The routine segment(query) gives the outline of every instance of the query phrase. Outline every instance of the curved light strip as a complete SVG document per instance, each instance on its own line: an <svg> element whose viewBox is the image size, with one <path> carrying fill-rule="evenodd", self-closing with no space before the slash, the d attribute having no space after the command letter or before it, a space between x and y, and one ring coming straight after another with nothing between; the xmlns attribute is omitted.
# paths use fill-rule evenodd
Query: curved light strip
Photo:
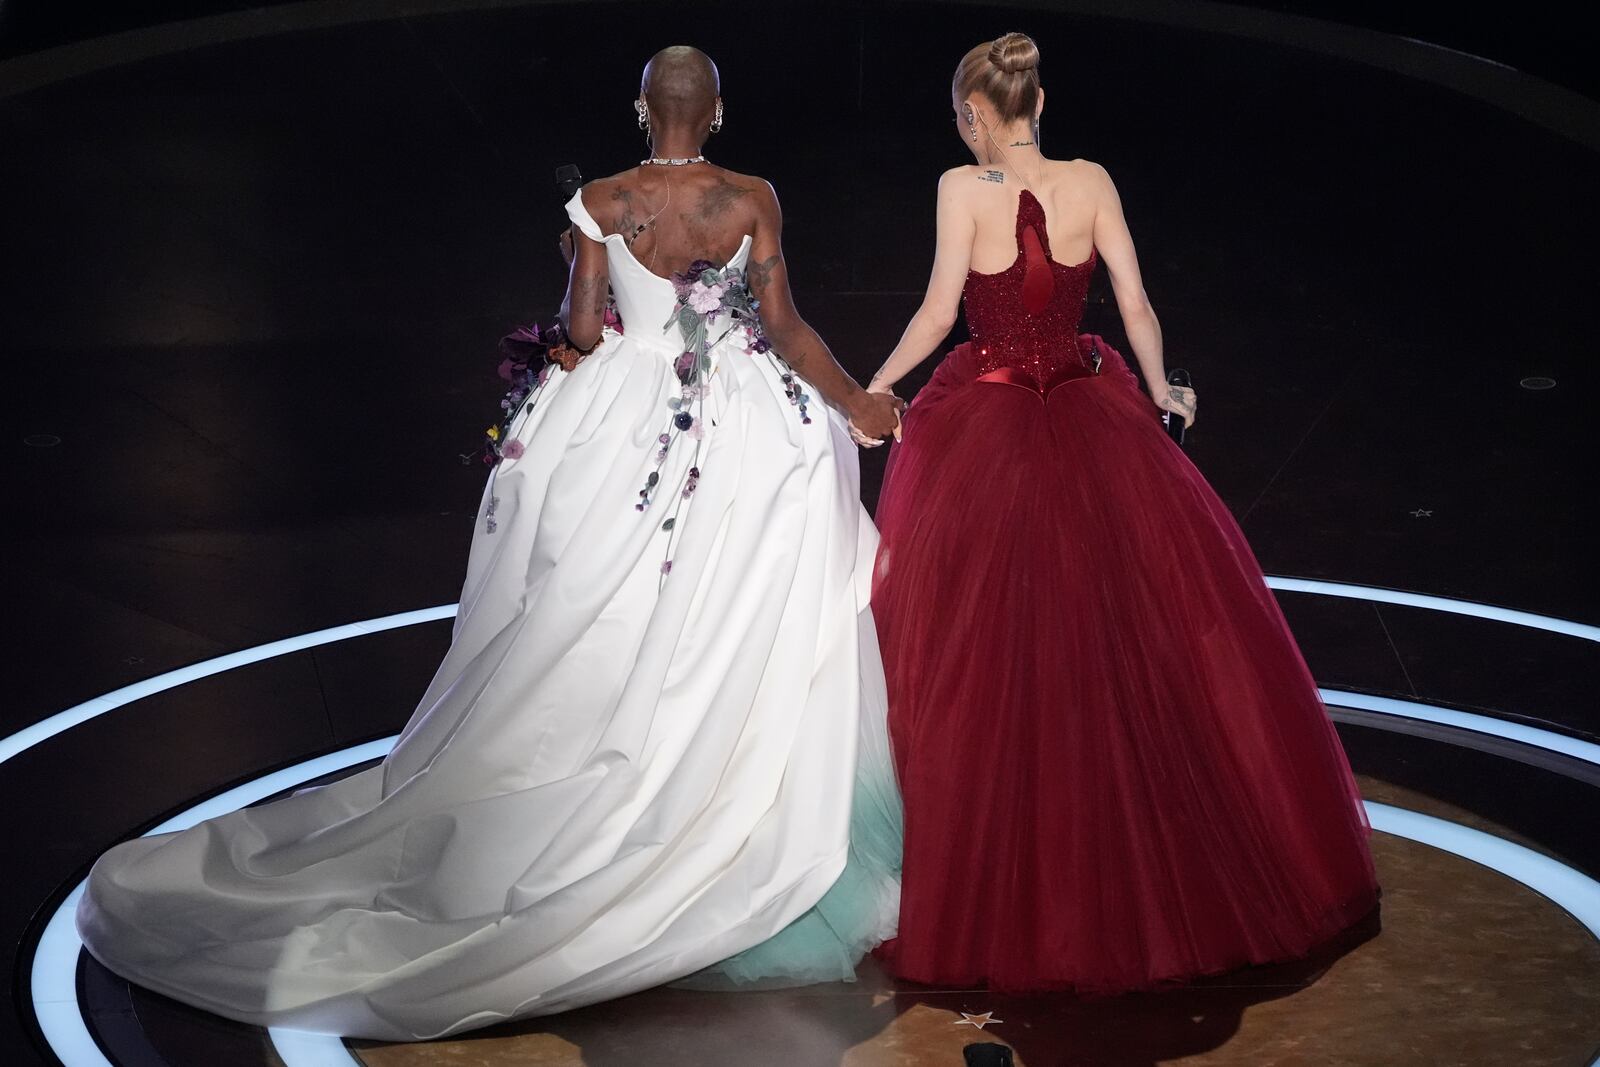
<svg viewBox="0 0 1600 1067"><path fill-rule="evenodd" d="M1278 576L1266 576L1267 585L1276 590L1308 593L1414 607L1465 615L1558 633L1600 643L1600 627L1533 613L1457 599L1355 584Z"/></svg>
<svg viewBox="0 0 1600 1067"><path fill-rule="evenodd" d="M89 1032L77 1001L76 970L82 943L75 926L75 912L86 885L80 882L52 915L36 948L31 975L32 999L41 1030L55 1055L68 1067L111 1067ZM191 808L153 828L144 836L184 829L206 819L232 811L323 775L385 755L396 741L396 735L308 760L230 789ZM356 1062L337 1038L297 1032L270 1030L273 1042L287 1067L348 1067ZM345 1058L338 1060L328 1057L330 1040Z"/></svg>
<svg viewBox="0 0 1600 1067"><path fill-rule="evenodd" d="M1569 913L1595 937L1600 940L1600 883L1552 858L1490 834L1429 815L1372 801L1363 801L1372 828L1446 851L1490 868L1536 891ZM85 888L81 882L53 914L35 952L32 975L34 1010L50 1047L67 1067L113 1067L95 1045L78 1005L75 975L82 944L74 926L74 912ZM390 737L306 761L227 791L192 808L150 831L150 835L184 828L329 773L384 755L396 740ZM287 1067L350 1067L359 1063L337 1036L273 1028L267 1030L275 1050Z"/></svg>
<svg viewBox="0 0 1600 1067"><path fill-rule="evenodd" d="M453 617L459 605L449 604L336 626L246 649L145 679L50 716L0 740L0 764L38 743L86 721L138 699L223 671L295 651L369 633ZM1356 584L1266 575L1266 583L1272 589L1396 604L1466 615L1600 641L1600 627L1485 604Z"/></svg>
<svg viewBox="0 0 1600 1067"><path fill-rule="evenodd" d="M129 703L183 684L235 668L303 649L376 632L452 617L457 613L457 605L449 604L336 626L241 650L148 678L90 700L48 717L0 740L0 763L37 744L84 722Z"/></svg>
<svg viewBox="0 0 1600 1067"><path fill-rule="evenodd" d="M1498 736L1600 765L1600 745L1551 731L1495 717L1410 701L1330 688L1318 688L1325 705L1358 709L1388 715L1438 723L1465 730Z"/></svg>
<svg viewBox="0 0 1600 1067"><path fill-rule="evenodd" d="M1492 834L1426 814L1373 801L1363 801L1373 828L1444 850L1500 872L1543 895L1569 913L1595 937L1600 940L1600 883L1551 857Z"/></svg>

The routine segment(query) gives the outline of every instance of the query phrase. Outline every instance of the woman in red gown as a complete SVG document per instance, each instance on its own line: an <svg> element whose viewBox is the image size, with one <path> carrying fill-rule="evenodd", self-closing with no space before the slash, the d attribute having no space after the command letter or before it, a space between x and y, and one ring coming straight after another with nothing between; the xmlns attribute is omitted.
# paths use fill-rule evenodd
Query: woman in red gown
<svg viewBox="0 0 1600 1067"><path fill-rule="evenodd" d="M897 976L930 984L983 984L996 991L1125 992L1303 954L1372 910L1378 897L1363 806L1345 756L1309 673L1235 519L1160 424L1161 407L1192 422L1195 394L1165 385L1161 339L1113 184L1096 163L1046 160L1037 149L1038 50L1025 35L1011 34L971 50L957 71L953 94L957 131L979 162L947 172L939 183L936 262L925 302L870 387L886 392L940 343L963 301L972 340L951 351L905 414L876 515L883 536L872 591L890 693L890 731L907 813L900 936L884 952ZM1090 274L1098 260L1107 265L1125 327L1152 400L1116 351L1078 330Z"/></svg>

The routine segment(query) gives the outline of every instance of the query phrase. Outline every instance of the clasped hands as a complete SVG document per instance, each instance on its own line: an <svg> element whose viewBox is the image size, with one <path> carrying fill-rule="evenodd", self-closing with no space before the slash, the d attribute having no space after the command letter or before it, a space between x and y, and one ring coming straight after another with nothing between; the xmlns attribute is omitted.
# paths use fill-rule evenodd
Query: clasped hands
<svg viewBox="0 0 1600 1067"><path fill-rule="evenodd" d="M854 443L863 448L874 448L883 445L891 434L898 441L901 435L901 413L907 405L888 388L874 382L855 398L847 411L849 432Z"/></svg>

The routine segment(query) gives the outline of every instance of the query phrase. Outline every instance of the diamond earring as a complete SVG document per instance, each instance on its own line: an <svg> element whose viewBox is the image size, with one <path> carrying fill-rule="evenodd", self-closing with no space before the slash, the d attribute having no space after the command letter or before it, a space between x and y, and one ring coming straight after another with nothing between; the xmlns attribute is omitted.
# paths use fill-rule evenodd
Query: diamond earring
<svg viewBox="0 0 1600 1067"><path fill-rule="evenodd" d="M720 100L715 105L714 116L709 128L710 133L719 133L723 123L723 106Z"/></svg>
<svg viewBox="0 0 1600 1067"><path fill-rule="evenodd" d="M636 100L635 105L638 121L638 126L642 129L648 128L649 123L647 102L641 100Z"/></svg>

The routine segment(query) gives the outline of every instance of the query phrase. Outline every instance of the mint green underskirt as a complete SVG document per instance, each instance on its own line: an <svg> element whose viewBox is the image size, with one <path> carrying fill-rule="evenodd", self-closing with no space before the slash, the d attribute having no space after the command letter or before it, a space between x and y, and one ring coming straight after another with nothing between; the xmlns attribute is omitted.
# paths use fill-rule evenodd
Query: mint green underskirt
<svg viewBox="0 0 1600 1067"><path fill-rule="evenodd" d="M878 944L895 936L899 909L903 814L887 736L886 699L875 632L870 614L862 614L862 702L856 775L854 783L848 859L842 873L817 904L770 938L742 952L672 984L680 988L726 989L755 984L761 988L855 980L856 965Z"/></svg>

